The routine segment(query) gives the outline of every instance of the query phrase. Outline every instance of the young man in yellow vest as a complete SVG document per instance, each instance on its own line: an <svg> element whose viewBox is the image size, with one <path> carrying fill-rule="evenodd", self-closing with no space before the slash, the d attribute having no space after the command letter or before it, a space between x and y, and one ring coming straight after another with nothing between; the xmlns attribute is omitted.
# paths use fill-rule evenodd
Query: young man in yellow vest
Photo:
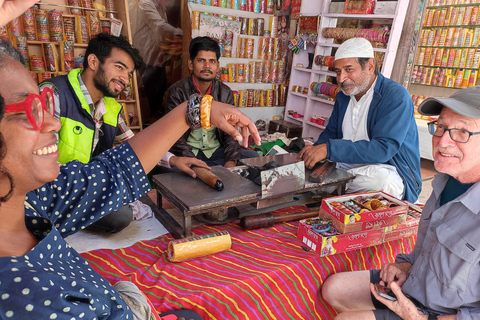
<svg viewBox="0 0 480 320"><path fill-rule="evenodd" d="M60 120L62 127L58 134L58 148L60 153L59 162L63 164L69 161L76 160L84 163L89 162L91 158L133 137L133 133L128 127L120 116L123 108L115 99L129 83L134 71L140 68L143 63L137 49L133 48L125 38L104 34L100 34L91 40L86 50L83 65L85 69L73 69L69 74L49 79L40 84L40 88L47 87L53 88L55 102L55 116ZM89 227L89 230L110 233L118 232L130 224L133 218L132 209L127 206L101 219ZM181 170L194 175L190 168L193 164L206 167L205 163L186 158L168 157L169 161L162 161L163 164L175 165Z"/></svg>

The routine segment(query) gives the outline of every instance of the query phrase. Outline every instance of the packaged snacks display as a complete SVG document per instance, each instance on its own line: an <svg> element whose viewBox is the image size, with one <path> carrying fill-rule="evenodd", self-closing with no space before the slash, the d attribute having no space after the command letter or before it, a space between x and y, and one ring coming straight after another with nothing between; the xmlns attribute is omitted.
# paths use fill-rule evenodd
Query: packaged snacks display
<svg viewBox="0 0 480 320"><path fill-rule="evenodd" d="M106 9L104 0L93 0L93 5L96 10L97 10L99 18L106 18L106 13L105 11Z"/></svg>
<svg viewBox="0 0 480 320"><path fill-rule="evenodd" d="M32 41L36 40L36 33L35 22L34 9L32 8L28 8L22 15L23 27L24 35L27 39L28 41Z"/></svg>
<svg viewBox="0 0 480 320"><path fill-rule="evenodd" d="M11 36L23 36L23 30L22 21L21 17L18 17L14 19L9 23L10 31Z"/></svg>
<svg viewBox="0 0 480 320"><path fill-rule="evenodd" d="M50 36L50 40L53 42L59 42L64 40L63 21L63 16L62 12L53 10L48 12L48 19Z"/></svg>
<svg viewBox="0 0 480 320"><path fill-rule="evenodd" d="M83 15L83 10L79 8L71 8L74 7L81 7L83 6L81 2L81 0L68 0L68 5L71 6L69 9L71 15Z"/></svg>
<svg viewBox="0 0 480 320"><path fill-rule="evenodd" d="M63 17L63 26L65 38L66 41L69 41L74 42L75 40L75 18L71 17Z"/></svg>
<svg viewBox="0 0 480 320"><path fill-rule="evenodd" d="M55 45L52 43L44 43L42 44L44 57L45 67L46 71L53 72L58 72L59 70L57 60L57 54Z"/></svg>
<svg viewBox="0 0 480 320"><path fill-rule="evenodd" d="M25 65L27 69L30 69L30 62L29 57L28 46L26 37L22 36L18 36L20 37L14 37L13 40L13 44L16 48L22 55L25 61Z"/></svg>
<svg viewBox="0 0 480 320"><path fill-rule="evenodd" d="M50 37L48 25L48 15L46 10L39 9L35 9L35 21L37 36L37 40L40 41L50 42Z"/></svg>
<svg viewBox="0 0 480 320"><path fill-rule="evenodd" d="M101 24L100 23L100 19L97 11L87 11L86 14L87 19L87 23L89 27L89 33L91 39L102 32Z"/></svg>
<svg viewBox="0 0 480 320"><path fill-rule="evenodd" d="M73 42L67 41L66 42L62 42L60 48L60 53L63 58L63 66L62 71L64 72L68 72L75 68L74 53L74 46Z"/></svg>
<svg viewBox="0 0 480 320"><path fill-rule="evenodd" d="M86 16L77 16L75 17L75 21L76 41L79 43L88 43L89 41L88 27L87 20Z"/></svg>
<svg viewBox="0 0 480 320"><path fill-rule="evenodd" d="M43 58L38 56L33 55L31 56L30 57L30 61L31 69L32 71L41 72L45 72L45 66Z"/></svg>

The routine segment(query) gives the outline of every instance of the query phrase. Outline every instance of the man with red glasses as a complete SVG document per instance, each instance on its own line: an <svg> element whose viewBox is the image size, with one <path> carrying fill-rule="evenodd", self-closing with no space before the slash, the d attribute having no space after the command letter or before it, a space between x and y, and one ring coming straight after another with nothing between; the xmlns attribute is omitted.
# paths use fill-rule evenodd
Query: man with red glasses
<svg viewBox="0 0 480 320"><path fill-rule="evenodd" d="M480 234L478 230L480 223L480 210L478 197L480 193L480 86L459 90L448 98L428 98L417 109L422 115L439 116L438 120L429 124L429 131L432 135L433 156L435 168L439 172L432 183L433 191L424 208L418 232L418 238L412 253L398 255L394 263L387 263L379 270L338 273L330 276L322 286L322 295L340 314L335 319L364 319L381 320L385 319L446 320L467 320L480 319L480 254ZM387 300L376 293L373 284L381 282L391 288L396 297L396 301Z"/></svg>
<svg viewBox="0 0 480 320"><path fill-rule="evenodd" d="M40 84L40 88L51 88L54 94L56 110L54 115L61 121L62 127L58 134L58 148L60 153L59 162L63 164L72 160L78 160L84 163L89 162L91 158L133 137L133 133L125 123L120 115L122 107L115 99L130 82L133 72L141 67L143 63L137 49L133 48L125 38L102 33L90 40L83 63L84 69L75 69L64 75L46 80ZM92 231L114 233L120 231L130 224L133 218L131 206L127 206L103 218L88 228ZM169 163L190 174L195 175L189 167L193 164L206 167L205 163L187 158L174 157L169 161L161 161L165 165Z"/></svg>

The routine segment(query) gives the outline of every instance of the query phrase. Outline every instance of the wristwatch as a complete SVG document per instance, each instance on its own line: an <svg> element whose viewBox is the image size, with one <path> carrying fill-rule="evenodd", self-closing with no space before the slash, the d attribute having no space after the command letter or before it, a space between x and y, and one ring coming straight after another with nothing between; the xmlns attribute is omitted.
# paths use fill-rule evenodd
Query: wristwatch
<svg viewBox="0 0 480 320"><path fill-rule="evenodd" d="M434 315L430 314L428 316L428 320L438 320L438 315Z"/></svg>

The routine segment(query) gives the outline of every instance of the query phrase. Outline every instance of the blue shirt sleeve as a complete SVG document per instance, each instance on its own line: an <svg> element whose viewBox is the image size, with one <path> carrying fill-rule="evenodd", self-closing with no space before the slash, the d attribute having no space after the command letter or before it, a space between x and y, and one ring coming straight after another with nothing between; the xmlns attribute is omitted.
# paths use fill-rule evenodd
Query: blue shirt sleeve
<svg viewBox="0 0 480 320"><path fill-rule="evenodd" d="M150 190L150 185L147 177L139 160L127 142L117 147L109 150L94 158L89 163L84 164L74 160L60 167L60 173L55 180L28 194L26 200L39 212L45 213L59 231L65 237L91 224L112 211L116 210L132 202Z"/></svg>

